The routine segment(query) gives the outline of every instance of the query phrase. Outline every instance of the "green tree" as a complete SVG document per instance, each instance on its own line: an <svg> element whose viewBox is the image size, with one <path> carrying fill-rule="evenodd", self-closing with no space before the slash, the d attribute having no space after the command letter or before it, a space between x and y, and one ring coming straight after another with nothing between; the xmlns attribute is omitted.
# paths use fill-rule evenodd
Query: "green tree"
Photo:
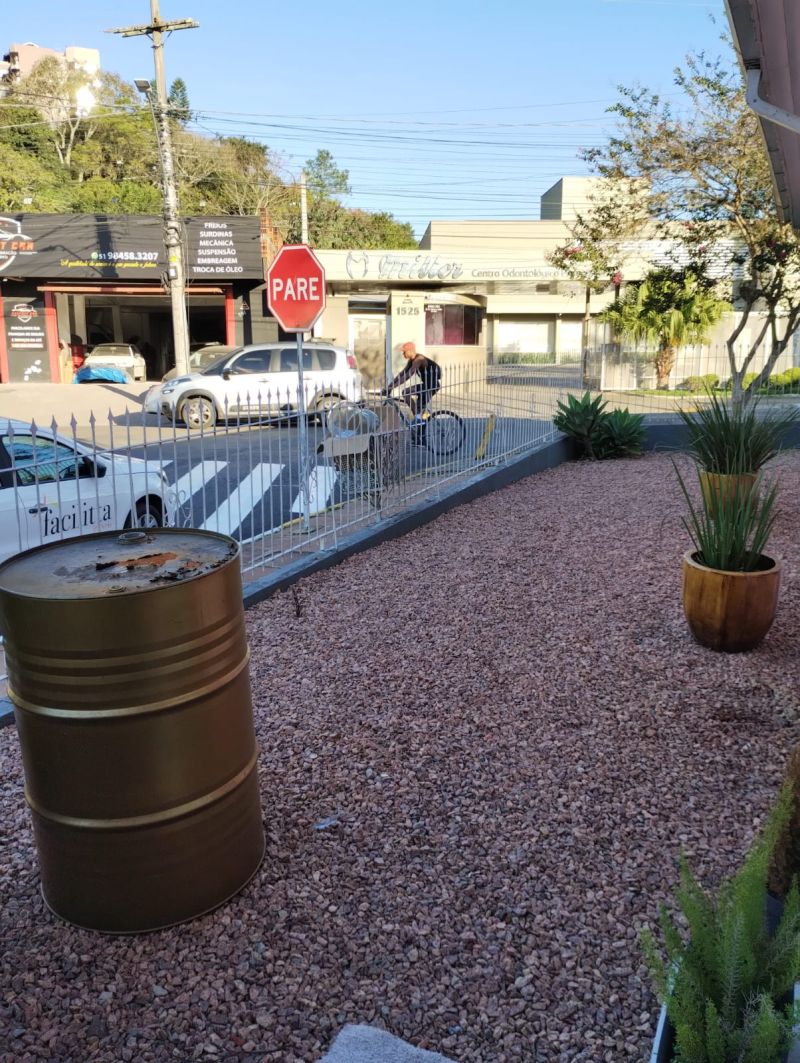
<svg viewBox="0 0 800 1063"><path fill-rule="evenodd" d="M387 213L374 213L345 207L334 199L325 199L315 202L313 209L309 211L309 239L312 246L329 249L363 248L372 249L394 249L415 248L419 245L409 224L399 222ZM300 242L300 217L295 213L284 234L290 242Z"/></svg>
<svg viewBox="0 0 800 1063"><path fill-rule="evenodd" d="M231 137L218 140L218 171L208 186L213 200L218 206L220 213L242 215L257 214L262 207L269 207L275 224L285 223L288 215L295 208L296 194L280 176L278 163L266 145L239 137Z"/></svg>
<svg viewBox="0 0 800 1063"><path fill-rule="evenodd" d="M182 78L176 78L171 85L168 94L169 111L172 118L181 123L184 124L190 121L192 116L191 112L189 96L187 86Z"/></svg>
<svg viewBox="0 0 800 1063"><path fill-rule="evenodd" d="M162 197L160 189L155 185L142 182L125 180L117 181L102 177L92 177L87 180L71 186L72 193L69 205L69 209L77 213L140 214L159 214L162 208Z"/></svg>
<svg viewBox="0 0 800 1063"><path fill-rule="evenodd" d="M0 142L0 210L7 212L56 213L70 209L70 187L63 173L46 166L34 156L16 149L8 144Z"/></svg>
<svg viewBox="0 0 800 1063"><path fill-rule="evenodd" d="M684 261L703 263L720 282L721 292L741 314L726 341L735 403L743 403L765 383L800 320L800 236L778 220L772 198L771 172L756 118L746 105L741 75L732 53L722 59L691 54L674 75L681 99L675 104L643 88L620 88L621 98L612 108L619 120L619 128L605 144L585 153L597 172L615 187L641 187L646 209L659 237L676 250L683 249ZM764 366L745 390L744 378L764 341L768 351ZM738 349L751 318L756 324L751 342Z"/></svg>
<svg viewBox="0 0 800 1063"><path fill-rule="evenodd" d="M350 193L349 171L337 167L331 153L325 149L319 149L313 159L308 160L305 165L305 169L308 190L311 197L318 200L337 199L342 196Z"/></svg>
<svg viewBox="0 0 800 1063"><path fill-rule="evenodd" d="M677 347L683 343L702 343L729 305L717 296L715 283L700 269L662 267L649 271L640 283L628 285L623 300L610 306L599 316L612 325L615 331L637 342L656 343L657 351L654 361L658 388L667 388L670 373L674 367Z"/></svg>

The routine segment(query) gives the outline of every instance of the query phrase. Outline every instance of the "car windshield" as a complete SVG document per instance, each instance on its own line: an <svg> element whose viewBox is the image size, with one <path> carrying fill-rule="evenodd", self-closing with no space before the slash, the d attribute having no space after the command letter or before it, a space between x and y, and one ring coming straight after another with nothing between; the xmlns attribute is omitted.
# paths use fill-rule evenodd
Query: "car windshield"
<svg viewBox="0 0 800 1063"><path fill-rule="evenodd" d="M205 366L201 371L202 375L221 375L224 368L231 358L239 354L244 349L240 347L233 349L222 355L216 360L209 365Z"/></svg>
<svg viewBox="0 0 800 1063"><path fill-rule="evenodd" d="M121 355L128 356L132 353L132 349L130 345L116 344L105 344L96 346L90 353L90 357L93 355Z"/></svg>

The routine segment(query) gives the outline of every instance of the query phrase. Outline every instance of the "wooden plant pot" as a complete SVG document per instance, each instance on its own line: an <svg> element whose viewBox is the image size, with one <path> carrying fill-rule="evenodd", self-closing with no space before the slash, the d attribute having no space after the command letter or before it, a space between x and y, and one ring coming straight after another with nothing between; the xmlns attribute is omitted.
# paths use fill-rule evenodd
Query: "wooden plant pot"
<svg viewBox="0 0 800 1063"><path fill-rule="evenodd" d="M763 555L764 568L751 572L734 572L712 569L699 563L693 551L688 551L683 558L683 606L688 623L694 637L703 646L723 652L742 652L752 649L762 641L773 623L777 606L782 567L782 562Z"/></svg>
<svg viewBox="0 0 800 1063"><path fill-rule="evenodd" d="M717 497L724 503L736 498L743 502L748 498L757 480L757 473L745 473L733 475L712 473L701 469L699 475L704 504L708 512L713 512L712 498Z"/></svg>

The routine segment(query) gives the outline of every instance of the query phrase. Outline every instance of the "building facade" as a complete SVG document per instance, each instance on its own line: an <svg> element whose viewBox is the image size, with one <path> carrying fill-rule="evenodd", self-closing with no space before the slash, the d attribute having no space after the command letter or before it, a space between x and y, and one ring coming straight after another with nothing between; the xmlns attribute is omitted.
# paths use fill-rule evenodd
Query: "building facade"
<svg viewBox="0 0 800 1063"><path fill-rule="evenodd" d="M327 272L327 307L313 330L316 336L352 349L367 383L379 383L402 364L400 345L410 340L444 366L474 366L500 361L577 361L582 356L584 315L595 318L618 294L613 287L587 298L586 286L550 264L549 255L570 239L570 220L588 203L591 179L565 178L542 195L542 221L431 221L417 250L316 250ZM70 350L105 342L135 342L148 363L148 377L157 379L175 363L161 219L153 216L20 214L0 217L0 382L72 380ZM237 344L273 341L283 336L266 306L262 249L267 247L258 218L225 216L184 219L189 341ZM640 279L660 249L644 239L626 257L624 282ZM709 340L722 346L736 319L732 313L723 319ZM636 387L629 367L618 368L618 387ZM739 339L744 348L759 325L754 319ZM793 365L800 352L786 354Z"/></svg>
<svg viewBox="0 0 800 1063"><path fill-rule="evenodd" d="M70 348L86 348L102 342L135 342L148 361L148 376L157 380L174 362L169 293L164 286L166 267L161 218L149 216L134 216L20 214L0 217L0 382L71 381ZM263 298L263 269L260 251L258 219L225 217L186 218L187 308L190 338L194 343L213 342L236 344L275 339L278 325L269 317Z"/></svg>

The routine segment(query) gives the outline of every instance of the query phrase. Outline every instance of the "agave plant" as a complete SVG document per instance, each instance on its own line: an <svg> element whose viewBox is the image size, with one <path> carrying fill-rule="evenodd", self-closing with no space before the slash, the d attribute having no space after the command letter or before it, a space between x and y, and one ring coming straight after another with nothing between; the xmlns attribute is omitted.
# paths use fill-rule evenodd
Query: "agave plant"
<svg viewBox="0 0 800 1063"><path fill-rule="evenodd" d="M628 409L615 409L603 415L597 429L597 439L595 447L598 457L604 458L637 456L641 453L645 438L644 415L630 413Z"/></svg>
<svg viewBox="0 0 800 1063"><path fill-rule="evenodd" d="M554 426L560 431L576 440L587 458L592 459L596 458L595 448L598 428L604 415L604 411L607 404L599 394L593 400L588 390L579 400L573 394L568 394L566 403L557 402L558 411L553 419Z"/></svg>

